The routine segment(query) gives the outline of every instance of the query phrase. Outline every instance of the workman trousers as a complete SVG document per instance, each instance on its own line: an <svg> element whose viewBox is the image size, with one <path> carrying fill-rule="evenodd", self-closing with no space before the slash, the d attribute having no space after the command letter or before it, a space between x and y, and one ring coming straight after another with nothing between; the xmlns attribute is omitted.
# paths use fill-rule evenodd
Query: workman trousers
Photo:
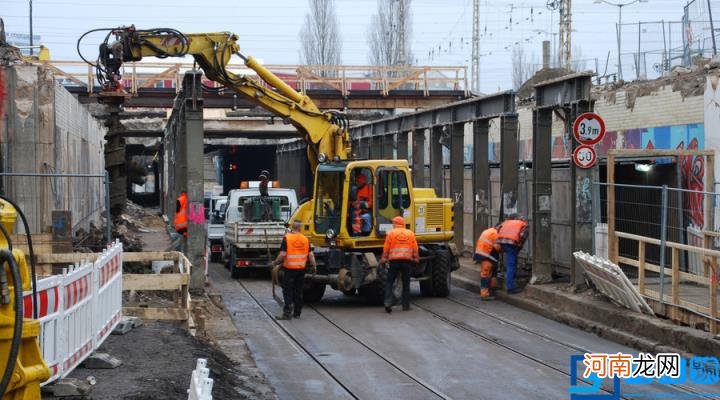
<svg viewBox="0 0 720 400"><path fill-rule="evenodd" d="M519 254L521 247L510 244L502 243L501 246L505 255L505 263L506 271L505 282L506 290L509 291L513 290L516 288L514 279L516 271L518 254Z"/></svg>
<svg viewBox="0 0 720 400"><path fill-rule="evenodd" d="M480 294L482 298L490 298L492 295L492 290L497 288L497 280L495 277L497 269L497 264L493 260L484 257L480 262L480 289L481 287Z"/></svg>
<svg viewBox="0 0 720 400"><path fill-rule="evenodd" d="M402 290L401 303L404 309L409 309L410 269L414 263L407 260L389 260L389 266L387 280L385 286L385 295L384 304L386 307L390 307L397 303L393 291L394 284L399 272L401 274Z"/></svg>
<svg viewBox="0 0 720 400"><path fill-rule="evenodd" d="M283 273L282 284L284 305L283 314L287 316L291 315L296 316L300 316L303 305L303 292L305 269L293 269L283 268Z"/></svg>

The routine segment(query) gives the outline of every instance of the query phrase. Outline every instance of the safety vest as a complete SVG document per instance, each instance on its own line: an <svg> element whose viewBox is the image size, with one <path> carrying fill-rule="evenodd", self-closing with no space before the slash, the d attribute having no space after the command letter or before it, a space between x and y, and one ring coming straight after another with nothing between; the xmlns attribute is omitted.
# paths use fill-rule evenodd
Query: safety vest
<svg viewBox="0 0 720 400"><path fill-rule="evenodd" d="M305 269L309 251L309 239L300 233L289 233L285 235L286 245L286 256L284 262L284 267L288 269Z"/></svg>
<svg viewBox="0 0 720 400"><path fill-rule="evenodd" d="M175 215L174 222L174 229L178 232L185 230L184 236L187 236L187 229L188 225L187 212L188 198L187 193L181 193L177 200L178 208Z"/></svg>
<svg viewBox="0 0 720 400"><path fill-rule="evenodd" d="M364 208L357 204L353 209L352 214L352 231L355 233L360 233L362 229L362 220L361 215L366 212ZM369 184L357 189L356 198L356 202L366 202L368 209L372 207L372 197L370 188Z"/></svg>
<svg viewBox="0 0 720 400"><path fill-rule="evenodd" d="M483 231L478 239L476 243L475 253L490 259L493 261L497 261L497 259L493 256L493 252L498 251L499 246L496 242L498 235L497 231L493 226Z"/></svg>
<svg viewBox="0 0 720 400"><path fill-rule="evenodd" d="M497 242L500 243L509 244L519 246L523 244L527 234L527 229L528 223L522 220L507 220L502 223L498 232Z"/></svg>
<svg viewBox="0 0 720 400"><path fill-rule="evenodd" d="M387 260L406 260L411 261L418 253L418 247L414 233L412 231L405 228L393 228L387 235L385 242L384 251L387 255Z"/></svg>

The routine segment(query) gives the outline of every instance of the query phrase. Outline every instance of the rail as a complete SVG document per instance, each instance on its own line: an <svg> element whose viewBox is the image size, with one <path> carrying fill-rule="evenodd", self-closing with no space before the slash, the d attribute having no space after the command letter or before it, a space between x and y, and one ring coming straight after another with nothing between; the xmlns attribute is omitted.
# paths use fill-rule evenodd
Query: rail
<svg viewBox="0 0 720 400"><path fill-rule="evenodd" d="M303 93L314 89L336 91L345 96L354 91L378 91L385 97L395 90L409 90L422 91L425 96L429 96L432 91L444 90L463 91L469 96L467 66L361 66L351 65L329 66L287 65L267 65L265 66L293 88ZM140 89L153 88L160 88L180 90L183 76L185 72L193 69L193 63L169 63L142 61L123 64L123 84L128 93L134 95L138 94ZM64 85L86 87L89 94L96 90L96 79L93 67L81 61L54 61L38 61L34 63L48 67ZM228 64L228 70L253 77L261 84L266 85L253 71L241 64ZM216 83L208 80L207 85L215 87Z"/></svg>
<svg viewBox="0 0 720 400"><path fill-rule="evenodd" d="M617 256L613 262L637 268L638 272L637 284L639 292L645 297L670 306L667 316L674 320L690 324L696 320L682 311L688 311L706 317L701 319L708 323L710 332L718 333L718 283L717 268L720 251L707 248L683 244L671 241L665 241L664 245L671 250L670 268L659 266L646 261L646 249L648 245L661 246L661 240L623 232L616 231L614 236L615 246L619 246L619 239L630 240L637 243L637 259L624 256ZM667 275L671 276L671 288L670 295L665 294L661 284L658 290L649 289L647 271L659 274L658 280L662 283ZM681 252L687 252L690 260L700 260L703 266L703 272L698 271L686 272L680 270L681 258ZM706 294L701 294L704 289Z"/></svg>

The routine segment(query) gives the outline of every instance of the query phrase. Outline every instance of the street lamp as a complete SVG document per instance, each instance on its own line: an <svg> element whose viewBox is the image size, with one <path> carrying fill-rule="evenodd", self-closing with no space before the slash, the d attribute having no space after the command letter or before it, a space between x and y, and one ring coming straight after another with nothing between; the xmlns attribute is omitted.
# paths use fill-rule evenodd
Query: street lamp
<svg viewBox="0 0 720 400"><path fill-rule="evenodd" d="M594 3L599 4L603 3L614 6L618 7L619 11L619 16L617 28L617 36L618 58L618 77L621 81L623 77L622 74L621 49L621 40L622 18L622 8L636 3L647 3L649 0L633 0L628 2L622 3L616 3L605 0L594 0Z"/></svg>

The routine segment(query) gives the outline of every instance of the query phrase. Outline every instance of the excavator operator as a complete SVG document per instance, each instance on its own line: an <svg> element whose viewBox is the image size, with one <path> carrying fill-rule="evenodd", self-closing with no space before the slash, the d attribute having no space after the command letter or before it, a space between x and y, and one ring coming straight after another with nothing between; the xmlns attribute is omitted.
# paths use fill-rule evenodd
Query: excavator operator
<svg viewBox="0 0 720 400"><path fill-rule="evenodd" d="M354 178L355 182L352 188L351 193L352 208L351 213L351 222L352 234L356 236L368 235L372 229L372 188L367 182L367 178L362 170L356 170Z"/></svg>

